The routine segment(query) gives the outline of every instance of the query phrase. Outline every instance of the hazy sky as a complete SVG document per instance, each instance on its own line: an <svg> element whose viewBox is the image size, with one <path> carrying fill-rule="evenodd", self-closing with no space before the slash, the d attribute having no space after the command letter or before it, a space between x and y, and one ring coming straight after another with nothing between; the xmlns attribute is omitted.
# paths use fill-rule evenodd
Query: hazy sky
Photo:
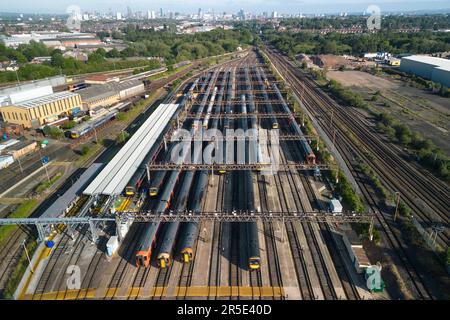
<svg viewBox="0 0 450 320"><path fill-rule="evenodd" d="M365 10L369 4L374 4L380 6L381 11L405 11L431 9L450 9L450 0L374 0L370 1L364 0L38 0L18 0L14 1L0 0L0 12L46 13L64 13L69 5L79 5L83 11L97 10L106 12L110 9L114 12L118 11L125 12L128 5L134 11L157 10L161 9L182 12L195 12L198 8L209 9L213 9L218 12L226 11L229 12L235 12L241 8L245 10L254 12L271 11L275 10L281 13L307 13L338 12L342 11L349 12L361 12Z"/></svg>

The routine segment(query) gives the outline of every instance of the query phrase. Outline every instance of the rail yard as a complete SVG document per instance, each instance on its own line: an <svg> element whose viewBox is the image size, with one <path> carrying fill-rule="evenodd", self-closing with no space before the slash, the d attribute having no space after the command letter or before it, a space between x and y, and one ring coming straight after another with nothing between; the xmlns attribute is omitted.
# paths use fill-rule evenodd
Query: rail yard
<svg viewBox="0 0 450 320"><path fill-rule="evenodd" d="M217 300L382 300L399 298L392 284L400 280L411 298L428 300L436 297L395 228L393 218L387 205L379 202L372 187L367 184L361 170L356 169L359 158L370 164L376 173L387 180L391 189L401 192L418 222L426 229L438 224L446 228L436 236L438 243L448 247L448 217L445 209L450 193L446 184L423 174L415 164L406 163L396 151L390 149L370 131L367 120L354 121L356 115L346 112L281 54L269 48L248 50L239 57L201 72L184 81L161 101L147 107L133 126L132 134L124 144L77 171L71 185L65 184L44 212L26 219L0 219L2 225L19 224L27 233L37 229L39 247L18 287L14 298L28 300L175 300L194 299ZM334 157L342 159L343 172L352 178L365 204L361 212L352 211L342 200L334 175L339 169L324 162L319 153L317 140L322 133L333 143L328 146ZM362 242L356 231L367 227L368 238L372 240L374 228L382 234L382 249L392 251L388 258L381 258L367 249L367 242ZM288 100L288 88L299 100L305 112L301 117ZM305 134L304 114L317 124L319 134ZM381 270L392 263L396 265L396 281ZM80 139L83 134L71 130L71 139ZM285 81L279 81L274 71L279 73Z"/></svg>
<svg viewBox="0 0 450 320"><path fill-rule="evenodd" d="M365 269L378 261L369 262L365 252L351 241L350 223L364 223L372 227L375 209L364 213L354 213L345 208L330 209L330 203L337 203L328 172L332 169L317 158L309 143L318 137L304 135L301 127L287 102L283 84L278 82L256 51L250 51L245 57L222 64L187 80L161 103L152 107L128 141L106 161L101 157L87 168L80 170L75 184L65 189L57 200L34 222L29 219L15 222L21 224L36 224L42 249L33 259L35 270L23 278L17 298L34 300L59 299L274 299L332 300L343 299L389 299L389 291L373 290L367 286Z"/></svg>

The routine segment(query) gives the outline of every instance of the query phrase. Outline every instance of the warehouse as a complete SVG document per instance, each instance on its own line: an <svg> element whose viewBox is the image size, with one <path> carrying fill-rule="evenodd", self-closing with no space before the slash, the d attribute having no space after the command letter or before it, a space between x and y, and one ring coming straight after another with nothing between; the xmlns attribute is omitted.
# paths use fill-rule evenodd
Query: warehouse
<svg viewBox="0 0 450 320"><path fill-rule="evenodd" d="M78 91L82 98L84 110L90 110L99 107L107 107L129 98L143 93L145 89L143 82L136 80L129 80L118 83L116 82L111 82L101 85L94 85L88 88Z"/></svg>
<svg viewBox="0 0 450 320"><path fill-rule="evenodd" d="M26 100L53 93L52 87L56 87L60 86L65 85L67 80L65 76L56 76L40 80L32 81L20 85L16 85L0 89L0 106L9 105Z"/></svg>
<svg viewBox="0 0 450 320"><path fill-rule="evenodd" d="M111 90L117 91L119 95L119 97L121 101L141 94L145 92L145 87L142 81L136 80L127 80L129 81L125 81L118 83L110 83L105 85L106 87L111 88Z"/></svg>
<svg viewBox="0 0 450 320"><path fill-rule="evenodd" d="M450 60L446 59L428 56L412 55L413 56L408 56L401 59L400 70L406 72L411 73L424 78L432 80L434 82L450 87Z"/></svg>
<svg viewBox="0 0 450 320"><path fill-rule="evenodd" d="M57 120L60 115L70 113L72 109L80 108L82 106L80 94L65 91L63 92L48 94L31 99L25 100L0 107L0 112L5 122L21 125L25 128L37 128L49 122Z"/></svg>
<svg viewBox="0 0 450 320"><path fill-rule="evenodd" d="M81 97L83 105L83 109L85 111L94 109L98 107L107 107L119 102L120 100L119 93L106 87L102 85L96 85L88 88L84 89L78 91Z"/></svg>

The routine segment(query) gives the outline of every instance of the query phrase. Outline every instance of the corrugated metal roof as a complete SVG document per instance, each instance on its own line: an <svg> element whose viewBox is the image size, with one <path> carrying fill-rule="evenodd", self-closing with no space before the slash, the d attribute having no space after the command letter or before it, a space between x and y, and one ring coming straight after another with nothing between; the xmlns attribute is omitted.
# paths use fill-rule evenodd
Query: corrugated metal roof
<svg viewBox="0 0 450 320"><path fill-rule="evenodd" d="M119 151L115 156L84 191L85 194L92 195L102 194L109 195L118 195L122 192L126 185L154 144L177 109L179 104L161 104Z"/></svg>
<svg viewBox="0 0 450 320"><path fill-rule="evenodd" d="M81 192L85 185L90 182L93 177L100 169L104 165L101 163L93 163L90 167L86 169L83 173L69 189L61 196L43 213L42 217L58 217L62 215L64 211L65 211Z"/></svg>
<svg viewBox="0 0 450 320"><path fill-rule="evenodd" d="M418 55L413 55L411 56L403 57L402 60L409 60L426 64L432 65L440 69L450 71L450 60L441 58L428 56Z"/></svg>
<svg viewBox="0 0 450 320"><path fill-rule="evenodd" d="M63 91L65 92L61 92L48 95L33 99L23 101L13 105L15 106L28 109L37 107L41 105L47 104L53 102L64 99L78 96L78 94L67 91Z"/></svg>

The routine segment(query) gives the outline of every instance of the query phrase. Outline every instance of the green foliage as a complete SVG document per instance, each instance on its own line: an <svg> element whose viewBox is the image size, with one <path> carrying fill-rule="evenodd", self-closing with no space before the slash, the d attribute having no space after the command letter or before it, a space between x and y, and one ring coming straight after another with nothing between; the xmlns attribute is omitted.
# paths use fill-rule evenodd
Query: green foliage
<svg viewBox="0 0 450 320"><path fill-rule="evenodd" d="M63 137L64 133L60 128L52 126L44 126L43 131L45 135L46 136L50 136L51 138L58 139L62 137Z"/></svg>
<svg viewBox="0 0 450 320"><path fill-rule="evenodd" d="M65 123L61 126L62 129L67 130L71 129L75 127L77 123L75 121L71 120Z"/></svg>
<svg viewBox="0 0 450 320"><path fill-rule="evenodd" d="M363 212L364 210L364 206L360 198L356 195L347 179L342 171L339 171L339 183L337 184L336 191L342 196L343 200L344 203L348 205L351 210L358 212Z"/></svg>
<svg viewBox="0 0 450 320"><path fill-rule="evenodd" d="M36 191L38 193L40 193L46 190L51 186L63 175L62 172L59 172L50 178L50 181L47 180L43 182L37 186Z"/></svg>
<svg viewBox="0 0 450 320"><path fill-rule="evenodd" d="M126 120L126 116L124 112L121 112L117 113L115 117L116 117L116 120L120 121L124 121Z"/></svg>
<svg viewBox="0 0 450 320"><path fill-rule="evenodd" d="M29 264L28 259L25 252L22 252L18 261L12 273L9 277L5 285L4 294L4 298L9 299L13 299L16 290ZM33 241L27 243L26 245L29 255L32 256L37 248L37 242L33 240ZM16 228L18 226L12 226Z"/></svg>
<svg viewBox="0 0 450 320"><path fill-rule="evenodd" d="M357 93L345 88L338 82L332 79L329 83L329 87L332 93L350 105L350 106L358 108L367 108L367 105L364 100L361 94Z"/></svg>
<svg viewBox="0 0 450 320"><path fill-rule="evenodd" d="M401 216L406 217L410 216L411 213L411 209L402 201L400 201L399 204L398 211Z"/></svg>
<svg viewBox="0 0 450 320"><path fill-rule="evenodd" d="M27 45L20 45L17 49L7 48L2 44L0 44L0 58L2 56L8 60L16 60L20 63L25 63L37 56L51 56L51 61L40 65L30 64L23 65L19 68L18 72L10 71L0 73L0 83L11 82L16 82L18 77L20 81L35 80L60 74L72 75L96 72L110 71L116 69L123 69L137 67L141 67L146 71L161 67L160 63L156 61L148 61L144 59L131 61L123 60L114 62L106 60L105 57L120 57L120 53L116 50L108 54L102 47L89 55L89 59L87 63L82 62L72 58L64 58L60 50L50 50L41 43L31 42Z"/></svg>
<svg viewBox="0 0 450 320"><path fill-rule="evenodd" d="M128 48L119 53L122 57L143 56L156 56L165 58L167 65L186 60L193 60L222 54L226 52L231 52L236 50L238 46L253 43L254 39L250 31L246 29L238 30L226 30L218 29L208 32L192 34L175 34L169 30L165 31L157 31L142 29L134 25L128 25L121 31L124 33L113 33L113 37L124 39L131 42Z"/></svg>
<svg viewBox="0 0 450 320"><path fill-rule="evenodd" d="M400 33L386 28L380 32L368 34L363 34L331 33L324 35L307 31L299 32L285 32L281 33L271 29L264 29L264 37L269 43L285 53L295 55L300 53L313 54L351 54L358 55L368 52L387 51L394 54L409 53L431 53L449 51L450 47L448 36L445 32L440 32L422 31L414 33ZM313 19L303 19L305 22Z"/></svg>
<svg viewBox="0 0 450 320"><path fill-rule="evenodd" d="M407 125L396 120L391 115L383 112L378 114L376 118L377 122L376 129L381 132L385 133L389 138L394 139L399 143L407 147L412 149L416 152L419 162L426 167L432 170L439 177L446 181L450 181L450 160L443 150L438 147L429 139L423 138L419 133L411 131L411 130Z"/></svg>
<svg viewBox="0 0 450 320"><path fill-rule="evenodd" d="M84 145L82 146L80 151L83 156L84 156L88 155L90 151L90 147L86 145Z"/></svg>
<svg viewBox="0 0 450 320"><path fill-rule="evenodd" d="M128 132L124 131L120 132L122 133L119 133L116 139L116 142L119 144L121 144L125 142L129 137L130 136Z"/></svg>

